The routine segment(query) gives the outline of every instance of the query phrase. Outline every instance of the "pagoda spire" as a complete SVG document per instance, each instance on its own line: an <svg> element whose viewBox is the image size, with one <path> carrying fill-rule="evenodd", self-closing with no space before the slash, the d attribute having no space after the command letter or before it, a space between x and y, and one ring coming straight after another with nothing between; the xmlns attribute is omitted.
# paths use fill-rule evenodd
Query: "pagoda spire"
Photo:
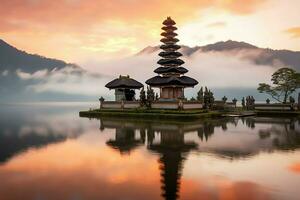
<svg viewBox="0 0 300 200"><path fill-rule="evenodd" d="M181 47L176 43L180 40L176 38L177 34L175 31L177 30L176 23L171 17L166 17L168 18L162 22L163 26L161 29L164 31L161 33L162 39L160 40L163 44L159 47L162 51L158 54L161 58L157 62L160 66L153 71L158 74L158 75L147 80L146 83L152 87L156 87L160 88L160 99L168 99L175 100L184 98L184 87L193 87L199 83L194 79L183 75L189 71L181 66L185 62L179 58L183 55L178 51Z"/></svg>
<svg viewBox="0 0 300 200"><path fill-rule="evenodd" d="M176 44L180 40L176 38L177 34L176 35L175 30L177 30L177 27L175 27L176 22L170 18L172 17L168 17L163 23L164 26L162 28L163 32L161 34L163 37L160 41L164 44L160 46L160 47L163 51L159 53L159 56L162 57L157 63L165 67L167 67L172 66L177 67L185 63L183 60L179 59L182 55L178 50L182 47Z"/></svg>

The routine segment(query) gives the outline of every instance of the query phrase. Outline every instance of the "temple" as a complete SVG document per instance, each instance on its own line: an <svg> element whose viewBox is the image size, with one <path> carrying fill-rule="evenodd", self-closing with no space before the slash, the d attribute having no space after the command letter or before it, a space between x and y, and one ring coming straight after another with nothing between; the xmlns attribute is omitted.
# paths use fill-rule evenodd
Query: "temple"
<svg viewBox="0 0 300 200"><path fill-rule="evenodd" d="M179 58L183 55L178 51L181 47L175 43L179 41L176 37L177 35L174 31L178 29L175 26L176 22L169 17L163 22L164 27L163 25L162 29L163 31L160 35L164 37L160 40L163 44L159 48L163 50L158 54L161 58L157 63L161 66L154 70L158 75L147 80L146 83L152 87L160 88L160 100L175 100L184 98L184 88L189 87L193 87L199 83L194 79L183 75L189 71L181 66L185 62Z"/></svg>
<svg viewBox="0 0 300 200"><path fill-rule="evenodd" d="M123 101L121 100L131 101L135 100L135 89L139 89L143 87L143 84L131 78L127 75L128 76L121 76L120 74L119 78L117 78L106 84L105 87L109 88L110 89L115 89L115 101Z"/></svg>

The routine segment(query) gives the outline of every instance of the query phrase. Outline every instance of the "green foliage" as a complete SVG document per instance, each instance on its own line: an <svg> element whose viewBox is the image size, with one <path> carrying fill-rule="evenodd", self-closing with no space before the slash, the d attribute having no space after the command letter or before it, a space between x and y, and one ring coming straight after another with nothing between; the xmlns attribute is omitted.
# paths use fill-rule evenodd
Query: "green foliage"
<svg viewBox="0 0 300 200"><path fill-rule="evenodd" d="M235 98L231 101L235 104L237 103L237 99Z"/></svg>
<svg viewBox="0 0 300 200"><path fill-rule="evenodd" d="M201 102L202 104L204 102L204 98L203 87L201 87L197 94L197 100Z"/></svg>
<svg viewBox="0 0 300 200"><path fill-rule="evenodd" d="M245 97L243 97L242 100L242 107L245 108L246 106Z"/></svg>
<svg viewBox="0 0 300 200"><path fill-rule="evenodd" d="M269 95L274 99L280 102L286 103L289 96L299 88L300 88L300 73L298 73L294 70L289 68L282 68L273 73L271 80L274 86L264 83L260 83L258 88L256 89L261 93L265 93Z"/></svg>
<svg viewBox="0 0 300 200"><path fill-rule="evenodd" d="M207 89L209 88L205 87L204 95L203 97L204 101L203 99L204 103L204 108L209 109L213 107L214 101L214 96L212 92L210 92L212 91Z"/></svg>
<svg viewBox="0 0 300 200"><path fill-rule="evenodd" d="M151 108L151 105L155 98L154 90L149 86L147 88L147 98L146 102L148 102L146 104L148 108Z"/></svg>
<svg viewBox="0 0 300 200"><path fill-rule="evenodd" d="M145 92L144 87L143 87L140 92L140 102L141 106L147 105L146 104L146 96Z"/></svg>
<svg viewBox="0 0 300 200"><path fill-rule="evenodd" d="M222 100L225 104L228 99L225 95L222 99Z"/></svg>
<svg viewBox="0 0 300 200"><path fill-rule="evenodd" d="M195 101L197 100L193 97L189 100L191 101Z"/></svg>
<svg viewBox="0 0 300 200"><path fill-rule="evenodd" d="M289 102L293 104L295 103L295 99L291 96L289 98Z"/></svg>
<svg viewBox="0 0 300 200"><path fill-rule="evenodd" d="M156 101L159 100L159 96L157 92L155 95L155 99Z"/></svg>

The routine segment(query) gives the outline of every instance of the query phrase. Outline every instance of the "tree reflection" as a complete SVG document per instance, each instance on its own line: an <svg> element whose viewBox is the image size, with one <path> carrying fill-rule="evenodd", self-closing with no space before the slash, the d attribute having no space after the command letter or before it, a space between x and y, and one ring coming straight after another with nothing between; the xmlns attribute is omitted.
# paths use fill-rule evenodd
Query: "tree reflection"
<svg viewBox="0 0 300 200"><path fill-rule="evenodd" d="M272 126L268 128L258 130L259 137L262 139L270 139L272 142L274 148L282 150L294 150L300 147L300 132L299 119L293 118L284 119L280 118L256 118L252 119L246 119L252 121L257 124L268 124L272 123Z"/></svg>

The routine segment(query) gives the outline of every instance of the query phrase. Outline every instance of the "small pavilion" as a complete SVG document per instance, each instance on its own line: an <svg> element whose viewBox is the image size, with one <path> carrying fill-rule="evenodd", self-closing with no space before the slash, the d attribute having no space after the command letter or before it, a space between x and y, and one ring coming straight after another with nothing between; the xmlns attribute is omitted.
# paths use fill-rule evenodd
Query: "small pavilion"
<svg viewBox="0 0 300 200"><path fill-rule="evenodd" d="M160 41L164 44L159 47L163 50L158 55L162 58L156 64L162 65L153 71L158 74L158 75L147 80L146 83L152 87L160 88L160 100L176 100L184 97L184 88L189 87L193 87L199 83L194 79L183 75L189 71L181 66L185 62L179 58L183 55L178 51L181 47L176 44L179 40L176 38L177 34L173 31L177 30L175 21L168 17L163 23L161 36L164 36Z"/></svg>
<svg viewBox="0 0 300 200"><path fill-rule="evenodd" d="M105 87L109 88L110 89L114 89L115 91L115 101L120 101L124 100L127 101L131 101L135 100L135 89L139 89L143 87L143 84L129 77L129 75L125 76L120 75L119 78L117 78L106 84Z"/></svg>

